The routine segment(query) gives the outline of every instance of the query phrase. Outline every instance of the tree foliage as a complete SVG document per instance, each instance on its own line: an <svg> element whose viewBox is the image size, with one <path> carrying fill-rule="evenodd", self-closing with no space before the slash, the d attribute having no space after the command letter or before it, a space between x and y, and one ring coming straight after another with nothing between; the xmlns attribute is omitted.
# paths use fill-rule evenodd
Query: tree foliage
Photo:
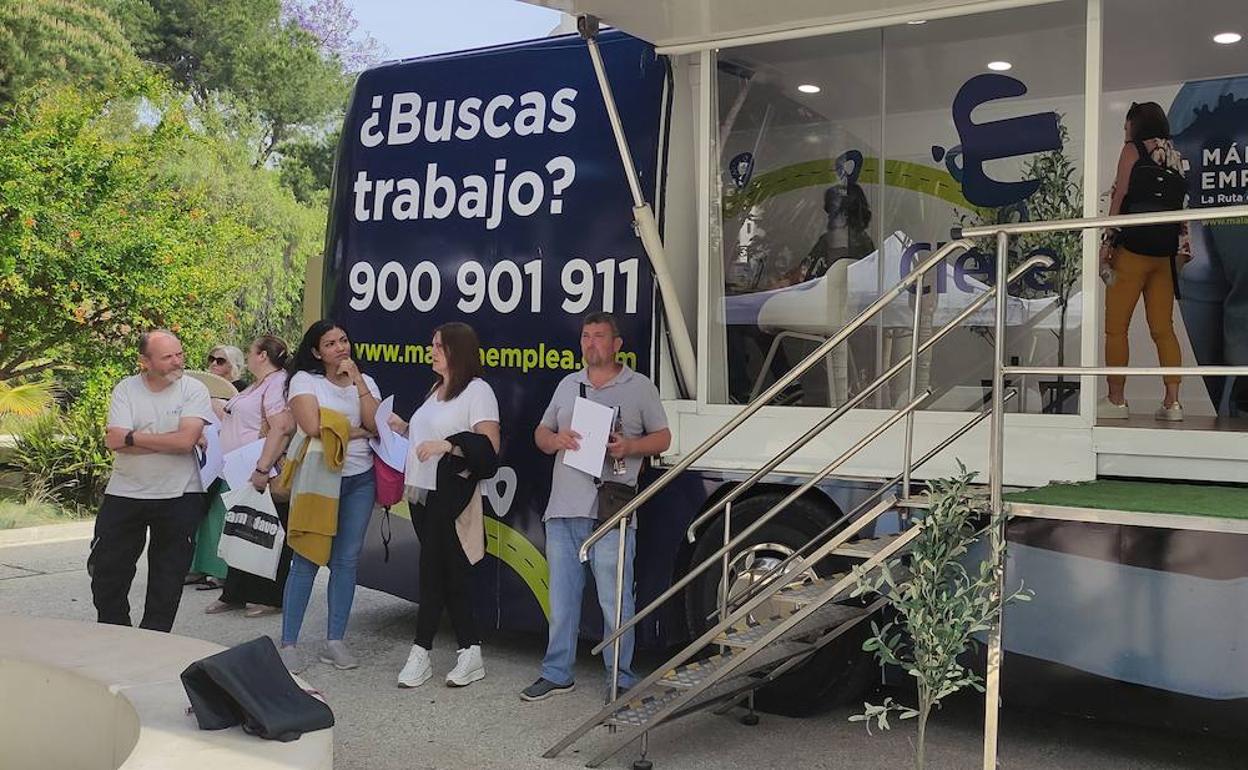
<svg viewBox="0 0 1248 770"><path fill-rule="evenodd" d="M42 81L72 83L89 89L103 86L134 71L140 63L122 26L97 3L86 0L7 0L0 4L0 105L11 103L22 90Z"/></svg>
<svg viewBox="0 0 1248 770"><path fill-rule="evenodd" d="M265 163L282 142L299 136L301 128L317 129L344 105L349 83L337 54L327 55L320 41L294 18L283 18L280 0L149 0L155 17L146 34L141 54L194 96L201 106L210 103L217 94L228 93L252 109L265 126L254 160L256 166Z"/></svg>
<svg viewBox="0 0 1248 770"><path fill-rule="evenodd" d="M252 168L236 142L193 129L191 117L176 96L149 84L143 91L107 99L66 88L19 102L0 138L0 246L0 380L65 364L86 368L133 359L130 345L138 330L162 325L179 332L192 353L225 338L262 329L291 332L306 255L319 246L318 216L299 205L270 172ZM140 105L159 116L152 126L139 121Z"/></svg>

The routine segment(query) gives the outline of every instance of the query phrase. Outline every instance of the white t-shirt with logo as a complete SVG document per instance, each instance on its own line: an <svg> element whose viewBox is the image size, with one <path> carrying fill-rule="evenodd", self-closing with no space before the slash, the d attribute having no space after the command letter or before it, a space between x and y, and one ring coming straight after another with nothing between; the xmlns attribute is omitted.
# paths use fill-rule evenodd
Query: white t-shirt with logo
<svg viewBox="0 0 1248 770"><path fill-rule="evenodd" d="M181 419L191 417L199 418L206 424L216 422L207 388L195 378L183 376L159 392L154 392L147 387L142 374L124 378L113 390L107 425L139 433L170 433L178 430ZM122 497L142 499L173 499L189 492L204 492L195 453L177 454L156 452L144 454L116 453L106 494Z"/></svg>
<svg viewBox="0 0 1248 770"><path fill-rule="evenodd" d="M301 371L291 377L288 395L288 402L300 395L312 395L317 399L319 407L331 409L347 416L352 429L362 427L360 399L356 386L350 383L340 387L329 381L324 375ZM371 451L367 438L357 438L350 440L342 471L342 476L353 476L373 469ZM380 400L380 391L374 380L367 375L362 375L365 384L374 397Z"/></svg>
<svg viewBox="0 0 1248 770"><path fill-rule="evenodd" d="M476 424L486 421L499 422L499 411L496 397L490 385L480 378L474 378L456 398L444 402L439 400L436 395L429 396L410 418L409 439L415 444L428 440L441 440L462 432L472 432Z"/></svg>

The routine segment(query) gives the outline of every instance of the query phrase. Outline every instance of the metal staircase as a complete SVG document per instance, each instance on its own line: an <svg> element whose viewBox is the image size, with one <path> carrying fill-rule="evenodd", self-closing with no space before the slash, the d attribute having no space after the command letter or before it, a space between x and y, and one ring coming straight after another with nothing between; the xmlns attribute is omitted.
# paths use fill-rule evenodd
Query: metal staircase
<svg viewBox="0 0 1248 770"><path fill-rule="evenodd" d="M1093 375L1143 375L1248 376L1248 367L1222 366L1128 368L1100 366L1030 367L1005 364L1006 303L1009 286L1035 267L1052 265L1050 258L1037 255L1008 272L1009 238L1015 235L1248 217L1248 205L1043 222L1002 223L963 230L810 354L595 531L581 548L580 559L587 560L590 547L616 526L621 530L619 564L623 570L624 529L636 510L685 471L906 290L916 289L910 352L842 406L827 415L701 515L688 527L690 541L716 516L722 525L723 545L625 623L620 616L622 575L617 574L615 628L593 652L613 646L615 662L610 702L544 754L553 758L598 725L610 730L608 746L586 764L594 768L628 744L640 739L642 759L633 765L638 770L651 767L645 757L649 731L663 723L698 710L749 701L753 718L753 693L803 662L887 603L884 597L852 598L859 577L886 563L898 563L924 526L921 515L911 520L909 512L925 509L927 500L910 494L911 473L988 417L992 420L989 465L990 504L995 515L1003 512L1004 410L1007 375L1083 376L1086 389ZM729 587L730 553L750 535L902 419L906 430L900 474L882 485L868 499L736 593ZM930 394L916 392L918 357L990 301L995 301L991 404L916 461L913 457L913 413ZM773 470L908 366L908 403L733 537L731 505ZM619 637L717 563L721 569L719 607L714 625L626 693L618 693ZM996 237L996 284L926 340L919 341L924 276L953 253L971 248L967 238ZM983 761L985 769L996 767L1003 621L999 611L988 637ZM855 537L889 510L900 510L910 525L894 536L870 539ZM859 561L850 572L807 579L828 556ZM1005 543L1004 516L996 515L991 533L994 547ZM994 565L997 595L1004 594L1004 563L999 559Z"/></svg>
<svg viewBox="0 0 1248 770"><path fill-rule="evenodd" d="M798 666L841 635L877 612L888 601L881 597L854 598L859 576L903 557L909 544L921 531L922 519L909 513L924 506L924 499L910 496L910 474L992 414L992 408L977 414L918 460L913 459L913 413L930 397L930 391L916 392L918 357L994 298L987 292L924 341L919 340L924 276L951 255L971 248L971 242L959 238L939 249L744 408L706 441L679 461L587 539L579 555L586 561L590 547L615 527L622 531L636 510L775 397L904 292L914 287L914 321L910 352L846 402L826 416L700 516L688 528L691 542L705 525L717 518L723 531L723 545L630 619L616 617L613 629L593 652L613 647L615 661L610 702L544 753L547 758L556 756L599 725L609 727L609 745L586 764L594 768L633 741L640 740L642 758L634 767L650 767L645 757L649 731L662 723L703 709L749 702L748 723L758 720L753 713L753 693ZM733 595L729 587L730 555L748 537L897 423L905 421L906 436L901 473L880 486L868 499ZM774 469L909 366L909 401L754 521L733 535L731 505ZM712 626L625 693L618 692L619 638L716 564L721 568L719 608ZM860 537L883 515L899 510L910 525L897 534L875 538ZM816 566L830 557L857 562L851 571L793 582L793 576L817 575ZM1034 268L1052 264L1048 257L1034 256L1007 276L1011 284ZM617 608L621 607L621 575L617 575Z"/></svg>

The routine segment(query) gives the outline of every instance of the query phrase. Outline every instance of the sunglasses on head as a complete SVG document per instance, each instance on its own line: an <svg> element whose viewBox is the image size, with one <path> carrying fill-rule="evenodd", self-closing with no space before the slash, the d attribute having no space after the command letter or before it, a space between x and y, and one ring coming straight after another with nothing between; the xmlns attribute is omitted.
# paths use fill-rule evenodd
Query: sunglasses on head
<svg viewBox="0 0 1248 770"><path fill-rule="evenodd" d="M208 359L209 364L224 365L228 363L228 359L224 357L213 356L209 355L207 361Z"/></svg>

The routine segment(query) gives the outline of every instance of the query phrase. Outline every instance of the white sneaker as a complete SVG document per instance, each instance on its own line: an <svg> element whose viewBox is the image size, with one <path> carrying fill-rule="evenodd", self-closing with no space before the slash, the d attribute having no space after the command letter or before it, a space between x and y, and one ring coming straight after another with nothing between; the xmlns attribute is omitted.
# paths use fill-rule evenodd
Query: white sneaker
<svg viewBox="0 0 1248 770"><path fill-rule="evenodd" d="M463 687L484 678L485 673L480 646L474 644L468 648L458 650L457 664L446 676L446 686Z"/></svg>
<svg viewBox="0 0 1248 770"><path fill-rule="evenodd" d="M429 651L417 644L413 644L406 662L398 676L397 685L402 688L415 688L429 680L432 674Z"/></svg>
<svg viewBox="0 0 1248 770"><path fill-rule="evenodd" d="M1097 419L1128 419L1130 416L1129 408L1126 402L1119 404L1115 404L1107 398L1101 398L1098 402L1096 415Z"/></svg>
<svg viewBox="0 0 1248 770"><path fill-rule="evenodd" d="M1155 419L1159 421L1174 422L1178 422L1183 420L1183 413L1181 405L1177 401L1169 406L1162 405L1155 413Z"/></svg>

